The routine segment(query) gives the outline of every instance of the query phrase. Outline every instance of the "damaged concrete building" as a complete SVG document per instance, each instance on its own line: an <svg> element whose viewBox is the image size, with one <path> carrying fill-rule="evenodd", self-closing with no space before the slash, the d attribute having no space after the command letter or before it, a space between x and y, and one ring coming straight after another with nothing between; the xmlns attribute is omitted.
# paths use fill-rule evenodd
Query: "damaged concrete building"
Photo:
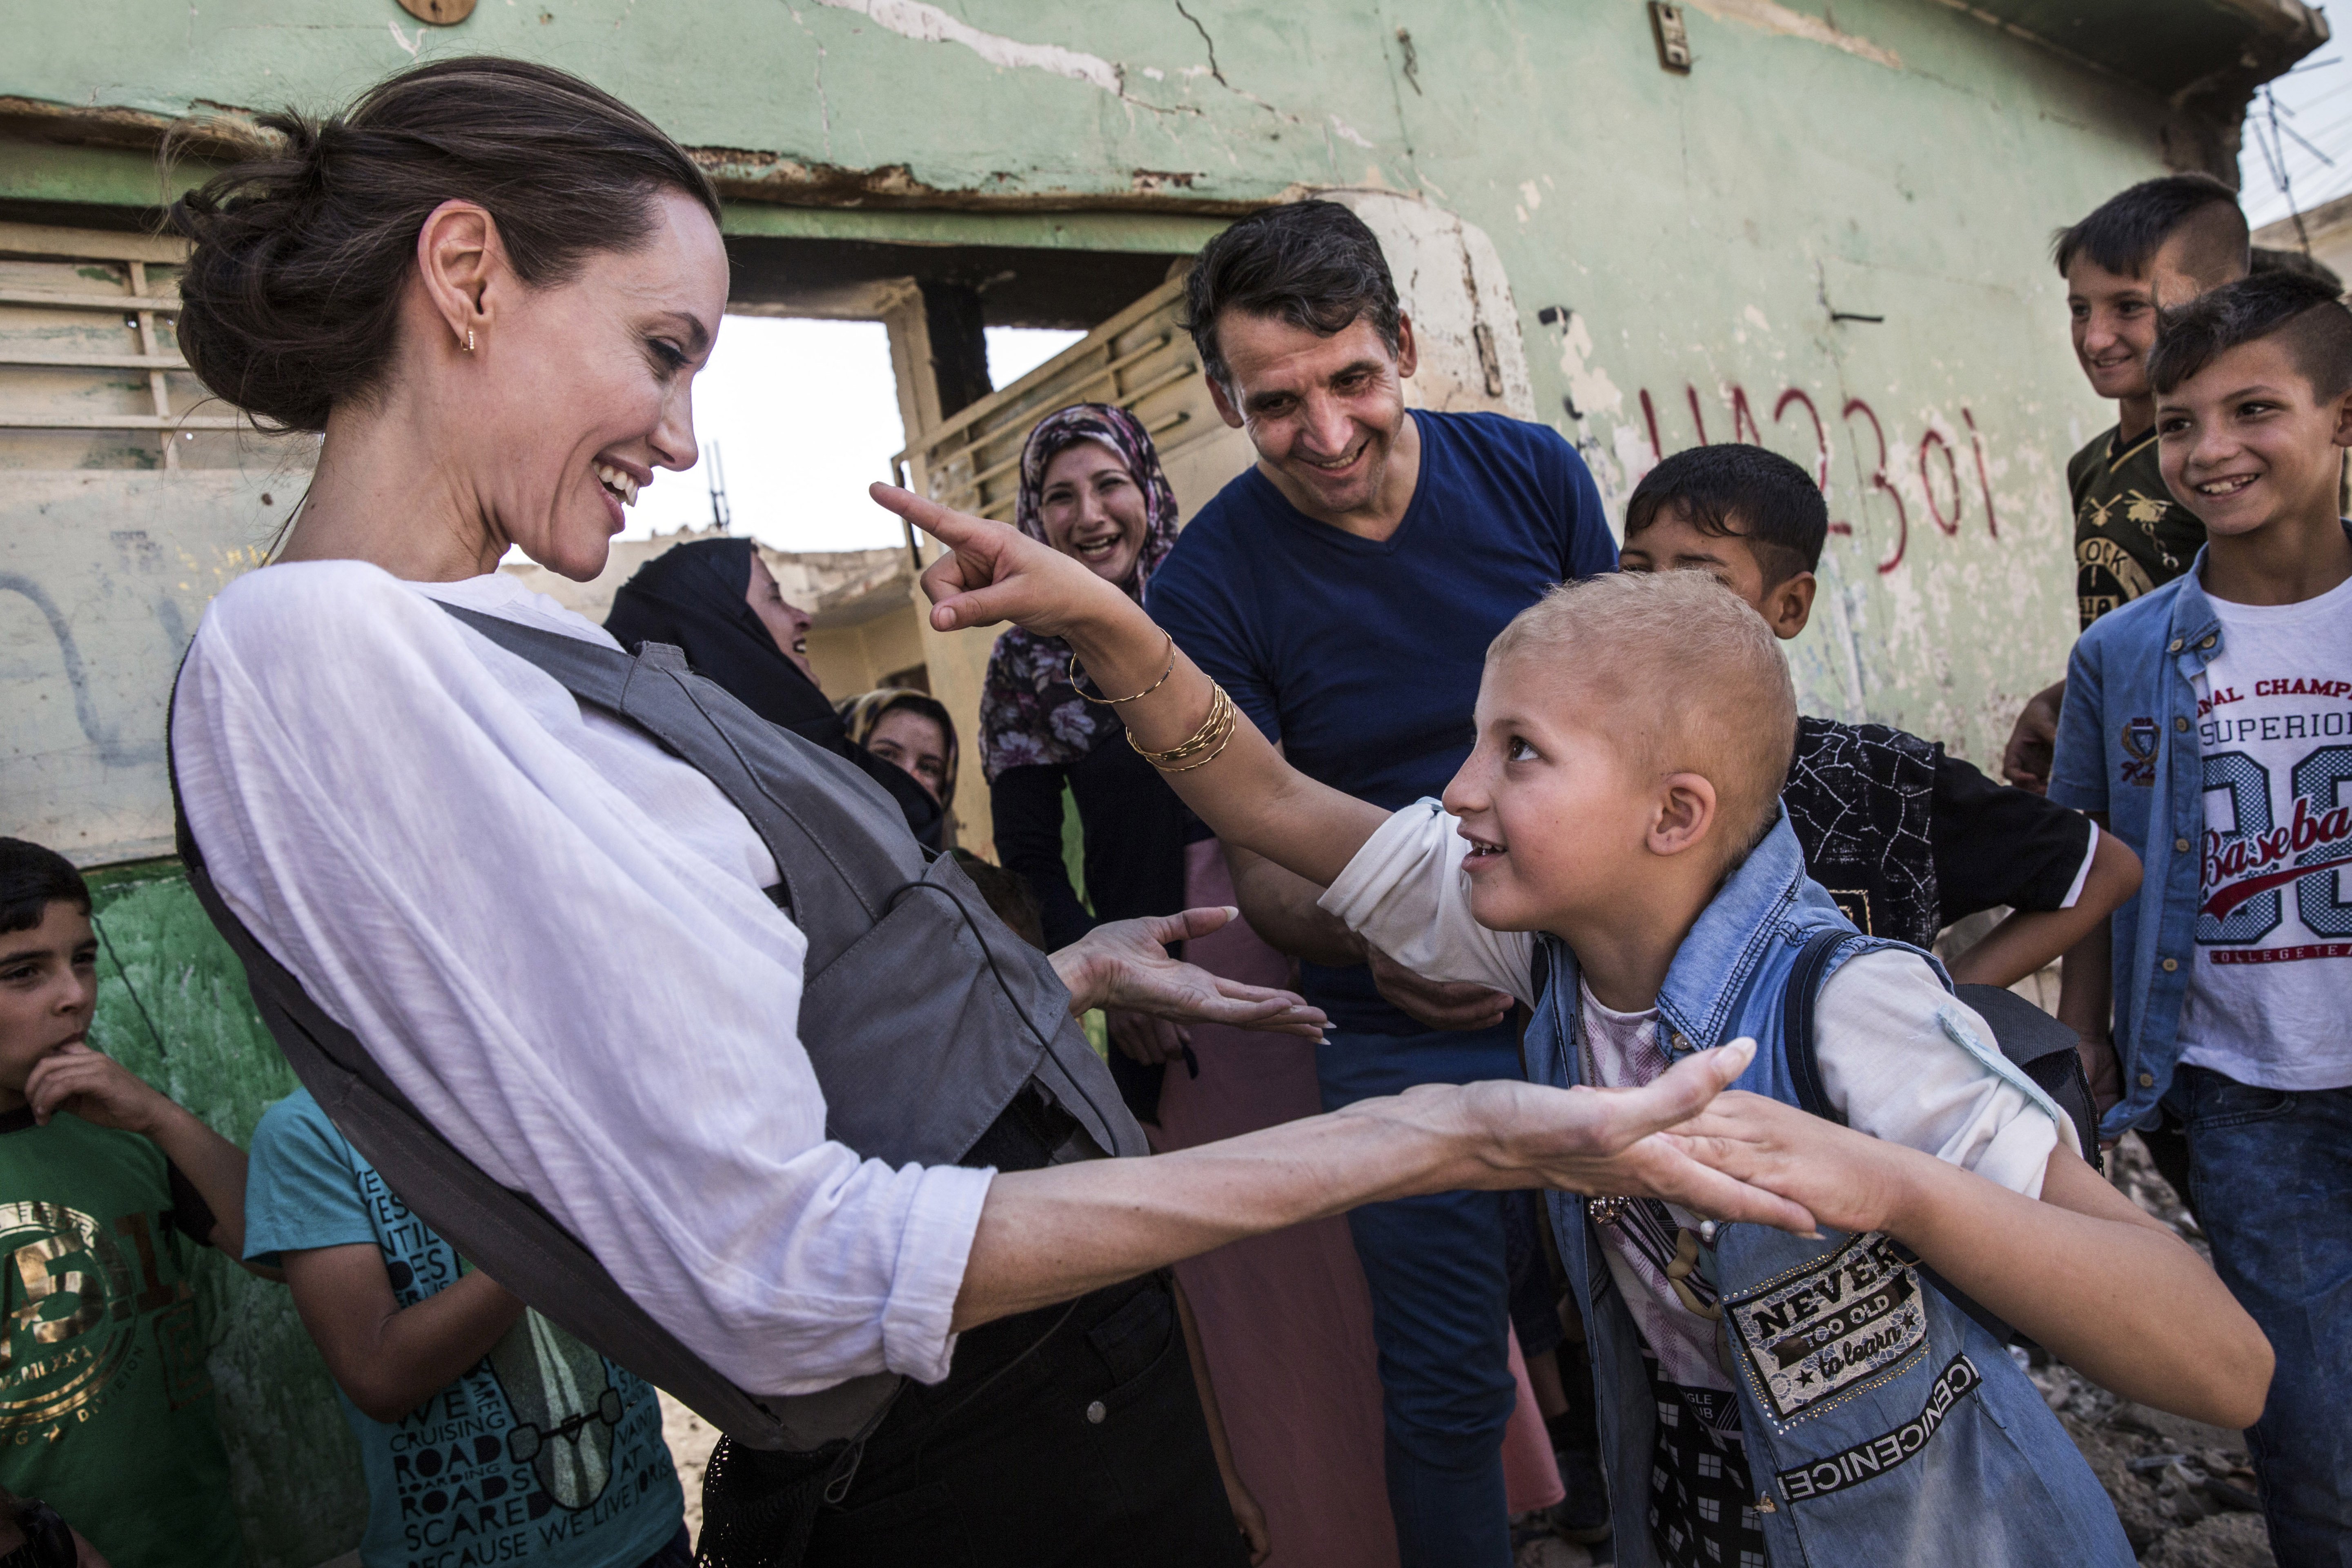
<svg viewBox="0 0 2352 1568"><path fill-rule="evenodd" d="M292 1082L171 860L163 712L174 665L213 593L260 561L301 491L310 443L263 437L195 386L174 350L176 242L155 233L158 202L250 143L249 114L287 104L323 110L412 60L482 51L536 57L590 77L645 111L703 160L726 196L735 311L883 321L889 330L911 484L961 507L1009 517L1020 439L1043 413L1082 397L1132 406L1159 440L1187 515L1249 460L1211 406L1177 305L1183 260L1236 214L1312 193L1349 203L1383 238L1423 350L1410 394L1427 407L1496 409L1552 423L1582 450L1613 506L1659 455L1705 441L1762 441L1814 472L1833 517L1820 613L1791 655L1809 710L1899 724L1988 762L2023 697L2058 674L2075 624L2064 459L2109 420L2074 366L2048 235L2133 180L2192 168L2231 178L2247 96L2326 40L2325 21L2295 0L1319 0L1282 7L1195 0L1097 5L1058 0L213 0L169 11L106 1L19 17L0 68L0 832L55 844L100 873L105 1040L236 1139ZM284 1294L217 1269L203 1297L252 1557L270 1568L307 1568L352 1546L364 1505L350 1438ZM922 539L898 551L807 570L822 612L811 653L846 690L913 670L969 723L990 636L931 632L910 597ZM1004 325L1079 329L1085 339L1010 387L990 385L982 331ZM966 845L988 847L986 785L969 767L955 805ZM158 148L185 128L181 162L159 173Z"/></svg>

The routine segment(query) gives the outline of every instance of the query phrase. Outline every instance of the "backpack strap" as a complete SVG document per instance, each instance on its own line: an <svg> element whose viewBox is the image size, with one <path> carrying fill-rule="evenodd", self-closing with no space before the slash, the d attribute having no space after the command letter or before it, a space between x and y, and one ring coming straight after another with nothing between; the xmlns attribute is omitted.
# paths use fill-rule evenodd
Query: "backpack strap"
<svg viewBox="0 0 2352 1568"><path fill-rule="evenodd" d="M1847 1124L1846 1115L1831 1102L1822 1081L1816 1055L1815 1019L1817 998L1829 968L1843 948L1862 939L1857 932L1832 927L1807 939L1786 985L1783 1000L1783 1030L1784 1053L1801 1107L1810 1113L1842 1125Z"/></svg>
<svg viewBox="0 0 2352 1568"><path fill-rule="evenodd" d="M1818 997L1832 962L1846 946L1867 940L1855 931L1830 928L1809 937L1789 977L1783 1001L1783 1052L1800 1104L1808 1113L1842 1125L1850 1124L1843 1113L1831 1103L1822 1082L1817 1057L1815 1018ZM2012 1327L1923 1263L1916 1264L1923 1280L2004 1345L2020 1340Z"/></svg>

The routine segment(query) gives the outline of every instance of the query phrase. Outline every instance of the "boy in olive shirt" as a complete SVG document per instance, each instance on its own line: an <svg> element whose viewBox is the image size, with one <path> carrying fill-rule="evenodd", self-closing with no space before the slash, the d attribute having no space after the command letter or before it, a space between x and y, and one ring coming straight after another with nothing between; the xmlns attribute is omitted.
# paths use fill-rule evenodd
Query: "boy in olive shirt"
<svg viewBox="0 0 2352 1568"><path fill-rule="evenodd" d="M85 1040L96 1003L95 946L88 886L63 856L25 841L0 838L0 1485L21 1499L46 1501L117 1568L240 1563L244 1559L190 1277L193 1247L215 1246L236 1258L242 1250L246 1160L240 1150Z"/></svg>
<svg viewBox="0 0 2352 1568"><path fill-rule="evenodd" d="M2074 517L2079 629L2086 631L2100 616L2179 576L2204 542L2204 526L2168 491L2158 466L2153 394L2147 378L2147 359L2155 340L2158 307L2173 308L2248 273L2250 234L2233 190L2208 175L2190 173L2158 178L2132 186L2054 237L2053 261L2066 282L2074 349L2094 392L2116 403L2117 423L2094 438L2068 462L2067 476ZM2063 680L2032 697L2017 721L2002 758L2009 782L2038 793L2046 789Z"/></svg>

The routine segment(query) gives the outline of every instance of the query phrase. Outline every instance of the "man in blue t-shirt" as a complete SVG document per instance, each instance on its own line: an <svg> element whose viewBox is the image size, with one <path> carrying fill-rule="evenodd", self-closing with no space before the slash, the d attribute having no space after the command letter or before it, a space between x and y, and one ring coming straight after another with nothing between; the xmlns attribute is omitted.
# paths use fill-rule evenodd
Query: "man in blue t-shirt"
<svg viewBox="0 0 2352 1568"><path fill-rule="evenodd" d="M1406 411L1402 384L1415 368L1414 342L1376 238L1350 211L1331 202L1303 202L1246 217L1205 247L1189 277L1188 307L1194 341L1220 414L1250 435L1259 459L1197 514L1150 585L1147 608L1304 773L1391 810L1440 793L1472 748L1474 707L1488 642L1556 581L1614 570L1617 557L1593 480L1570 445L1550 428L1495 414ZM1385 1405L1389 1489L1404 1563L1503 1564L1511 1561L1499 1444L1516 1394L1506 1359L1507 1203L1503 1194L1463 1192L1369 1206L1349 1217L1371 1295ZM1402 972L1315 906L1321 890L1258 858L1233 852L1236 895L1255 928L1304 962L1303 989L1333 1020L1318 1059L1326 1109L1412 1086L1522 1076L1508 997L1476 988L1430 984Z"/></svg>

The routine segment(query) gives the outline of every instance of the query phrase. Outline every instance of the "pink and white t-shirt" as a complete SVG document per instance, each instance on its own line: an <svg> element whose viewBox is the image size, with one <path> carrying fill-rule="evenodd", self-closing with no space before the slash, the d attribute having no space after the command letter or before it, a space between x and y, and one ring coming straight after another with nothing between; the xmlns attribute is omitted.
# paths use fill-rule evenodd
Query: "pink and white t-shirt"
<svg viewBox="0 0 2352 1568"><path fill-rule="evenodd" d="M2331 1090L2352 1082L2352 579L2323 595L2287 606L2247 606L2208 597L2222 628L2220 649L2195 681L2205 793L2197 947L2180 1021L2181 1060L2247 1083L2285 1091Z"/></svg>

